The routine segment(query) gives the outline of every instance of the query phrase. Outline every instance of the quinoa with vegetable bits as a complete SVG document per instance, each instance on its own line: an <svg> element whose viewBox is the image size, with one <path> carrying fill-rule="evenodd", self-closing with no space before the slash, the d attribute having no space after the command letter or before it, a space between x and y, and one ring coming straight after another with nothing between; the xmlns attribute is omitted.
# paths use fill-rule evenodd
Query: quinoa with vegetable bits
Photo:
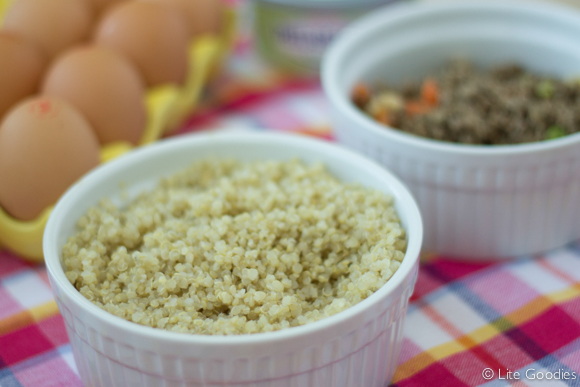
<svg viewBox="0 0 580 387"><path fill-rule="evenodd" d="M124 208L118 208L108 199L92 209L78 221L78 230L63 247L63 260L66 276L82 295L102 309L130 321L171 331L201 334L240 334L272 331L301 325L333 315L365 299L387 282L400 265L406 248L406 236L393 205L393 199L385 193L358 185L343 183L329 173L322 164L307 165L299 160L242 163L233 160L217 161L197 162L188 169L162 181L155 189L143 193Z"/></svg>
<svg viewBox="0 0 580 387"><path fill-rule="evenodd" d="M553 78L533 74L514 64L501 65L486 71L480 71L470 62L458 59L448 63L438 74L425 78L421 83L409 83L400 87L368 87L362 84L356 85L352 92L352 101L367 114L380 123L405 132L437 140L467 144L494 145L527 143L553 139L580 131L580 80L567 82Z"/></svg>

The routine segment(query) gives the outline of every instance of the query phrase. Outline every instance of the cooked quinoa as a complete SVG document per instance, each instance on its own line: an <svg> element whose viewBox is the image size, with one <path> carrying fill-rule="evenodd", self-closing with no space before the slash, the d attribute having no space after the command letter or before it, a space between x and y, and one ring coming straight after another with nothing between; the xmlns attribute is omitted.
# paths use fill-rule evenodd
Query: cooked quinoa
<svg viewBox="0 0 580 387"><path fill-rule="evenodd" d="M79 220L78 230L63 248L63 260L67 278L83 296L104 310L130 321L171 331L201 334L240 334L272 331L306 324L338 313L368 297L386 283L400 266L406 247L406 237L394 208L392 198L382 192L357 185L343 183L329 173L322 164L307 165L299 160L243 163L232 160L220 161L197 162L188 169L162 181L153 190L143 193L124 208L117 207L109 200L104 200Z"/></svg>

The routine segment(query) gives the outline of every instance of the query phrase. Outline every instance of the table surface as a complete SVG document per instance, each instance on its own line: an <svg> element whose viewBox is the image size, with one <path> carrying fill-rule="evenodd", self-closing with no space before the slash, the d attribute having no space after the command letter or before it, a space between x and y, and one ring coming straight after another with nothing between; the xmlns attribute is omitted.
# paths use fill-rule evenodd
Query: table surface
<svg viewBox="0 0 580 387"><path fill-rule="evenodd" d="M543 386L580 386L580 242L540 256L526 256L507 262L490 262L468 263L437 256L424 257L415 291L408 310L399 365L393 381L394 386ZM64 324L51 293L44 265L33 265L7 252L0 252L0 387L18 387L81 386ZM177 135L204 130L271 130L296 132L332 140L332 133L328 125L327 103L316 81L286 79L270 72L254 59L250 45L241 40L228 66L227 74L210 88L201 108Z"/></svg>

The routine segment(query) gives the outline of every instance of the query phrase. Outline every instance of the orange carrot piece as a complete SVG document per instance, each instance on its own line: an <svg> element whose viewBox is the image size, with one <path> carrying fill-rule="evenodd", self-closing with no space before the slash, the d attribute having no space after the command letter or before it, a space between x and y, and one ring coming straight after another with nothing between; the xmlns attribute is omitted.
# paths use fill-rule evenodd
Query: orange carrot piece
<svg viewBox="0 0 580 387"><path fill-rule="evenodd" d="M359 83L354 86L351 95L352 100L358 107L363 108L367 104L371 97L370 89L366 85Z"/></svg>
<svg viewBox="0 0 580 387"><path fill-rule="evenodd" d="M434 79L430 78L426 78L423 83L421 89L421 98L423 102L429 106L434 107L439 104L439 89L437 83Z"/></svg>

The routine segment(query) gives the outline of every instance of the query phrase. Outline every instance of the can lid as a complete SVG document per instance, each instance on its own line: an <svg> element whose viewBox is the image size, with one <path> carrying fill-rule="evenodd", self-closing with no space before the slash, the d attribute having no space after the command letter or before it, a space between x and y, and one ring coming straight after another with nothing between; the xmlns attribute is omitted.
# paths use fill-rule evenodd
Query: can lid
<svg viewBox="0 0 580 387"><path fill-rule="evenodd" d="M256 0L254 1L265 3L276 4L285 6L306 8L325 9L353 9L384 5L395 2L402 1L400 0Z"/></svg>

